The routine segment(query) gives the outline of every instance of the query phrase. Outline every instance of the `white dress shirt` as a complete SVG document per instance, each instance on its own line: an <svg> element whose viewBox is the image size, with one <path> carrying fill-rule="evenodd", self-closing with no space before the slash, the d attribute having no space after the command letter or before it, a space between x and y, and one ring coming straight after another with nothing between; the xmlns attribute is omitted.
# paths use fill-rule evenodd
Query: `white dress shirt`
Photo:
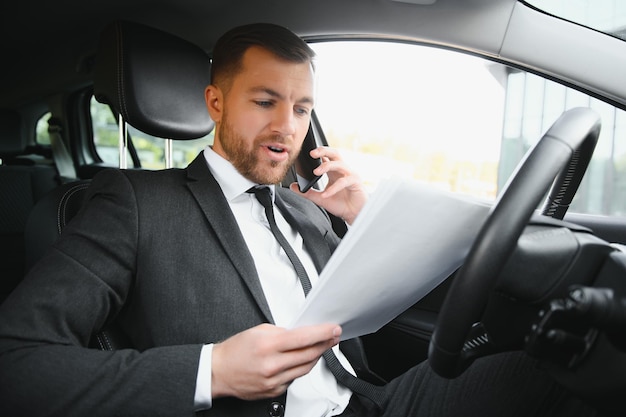
<svg viewBox="0 0 626 417"><path fill-rule="evenodd" d="M303 290L293 266L272 233L263 208L254 195L246 192L250 188L257 185L244 177L229 162L208 147L203 152L210 170L220 186L233 213L254 260L258 275L276 326L287 327L301 308L305 299ZM339 385L322 358L308 374L294 380L287 391L286 417L323 417L341 414L347 405L352 394L350 390ZM211 407L211 359L213 344L204 345L201 355L196 386L195 404L197 409L206 409ZM284 218L278 209L274 209L276 222L302 262L314 287L318 279L318 274L311 258L305 250L302 237ZM344 367L354 374L353 369L336 345L333 349ZM270 187L274 198L274 186Z"/></svg>

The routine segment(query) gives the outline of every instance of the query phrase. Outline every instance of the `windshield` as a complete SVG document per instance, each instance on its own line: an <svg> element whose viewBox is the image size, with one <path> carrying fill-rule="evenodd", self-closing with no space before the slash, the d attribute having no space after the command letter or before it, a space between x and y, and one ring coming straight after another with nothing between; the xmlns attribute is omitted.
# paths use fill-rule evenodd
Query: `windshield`
<svg viewBox="0 0 626 417"><path fill-rule="evenodd" d="M611 35L626 41L626 1L622 0L527 0L526 2L534 7L552 15L577 23Z"/></svg>

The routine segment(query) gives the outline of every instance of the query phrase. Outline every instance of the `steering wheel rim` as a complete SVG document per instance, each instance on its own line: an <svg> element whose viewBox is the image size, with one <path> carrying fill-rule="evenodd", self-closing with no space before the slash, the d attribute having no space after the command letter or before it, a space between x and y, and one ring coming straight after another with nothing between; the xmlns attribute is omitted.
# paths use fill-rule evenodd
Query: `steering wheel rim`
<svg viewBox="0 0 626 417"><path fill-rule="evenodd" d="M429 364L438 375L447 378L454 378L467 369L476 357L466 354L463 348L472 326L479 322L490 292L506 262L515 249L518 240L532 215L559 173L565 169L575 152L592 141L594 148L600 131L600 118L596 112L588 108L574 108L563 113L520 163L493 207L490 214L481 228L443 303L429 346Z"/></svg>

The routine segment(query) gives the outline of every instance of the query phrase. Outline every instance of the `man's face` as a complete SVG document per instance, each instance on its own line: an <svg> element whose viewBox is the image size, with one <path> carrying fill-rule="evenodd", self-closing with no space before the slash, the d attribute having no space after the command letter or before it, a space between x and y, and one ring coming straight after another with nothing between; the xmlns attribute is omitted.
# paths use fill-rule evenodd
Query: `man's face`
<svg viewBox="0 0 626 417"><path fill-rule="evenodd" d="M213 149L231 162L240 173L254 182L262 184L273 184L282 181L290 167L296 159L309 126L310 116L313 106L314 82L313 70L309 63L295 63L284 61L263 48L253 46L244 53L242 69L233 79L230 88L226 93L214 86L209 87L206 94L207 102L211 115L216 123L215 139Z"/></svg>

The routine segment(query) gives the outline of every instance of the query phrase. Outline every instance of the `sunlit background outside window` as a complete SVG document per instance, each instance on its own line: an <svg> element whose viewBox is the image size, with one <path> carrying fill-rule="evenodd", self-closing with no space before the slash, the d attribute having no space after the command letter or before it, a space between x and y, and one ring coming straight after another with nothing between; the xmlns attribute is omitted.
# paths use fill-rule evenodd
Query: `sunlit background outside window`
<svg viewBox="0 0 626 417"><path fill-rule="evenodd" d="M357 169L370 189L374 190L382 178L397 176L413 178L448 190L488 197L496 194L497 172L500 149L505 91L501 82L505 74L501 68L479 58L438 49L405 44L382 42L331 42L312 45L317 52L316 69L318 83L316 110L330 145L339 148L352 167Z"/></svg>

